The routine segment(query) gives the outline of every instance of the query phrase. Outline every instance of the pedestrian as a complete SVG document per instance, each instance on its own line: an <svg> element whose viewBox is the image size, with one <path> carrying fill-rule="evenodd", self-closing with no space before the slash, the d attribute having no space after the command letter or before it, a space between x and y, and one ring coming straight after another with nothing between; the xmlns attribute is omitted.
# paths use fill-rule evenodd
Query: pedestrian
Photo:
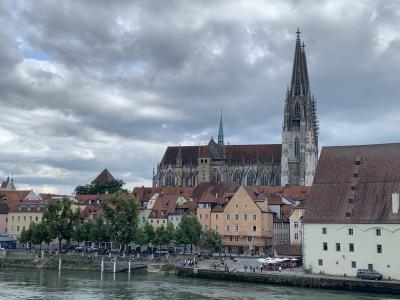
<svg viewBox="0 0 400 300"><path fill-rule="evenodd" d="M279 266L279 272L280 274L282 269L281 266Z"/></svg>

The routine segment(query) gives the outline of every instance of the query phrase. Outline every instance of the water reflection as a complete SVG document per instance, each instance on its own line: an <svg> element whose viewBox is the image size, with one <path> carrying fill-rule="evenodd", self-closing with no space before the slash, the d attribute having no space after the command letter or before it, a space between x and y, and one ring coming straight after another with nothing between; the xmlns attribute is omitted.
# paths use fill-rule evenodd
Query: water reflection
<svg viewBox="0 0 400 300"><path fill-rule="evenodd" d="M197 299L242 299L246 300L267 299L280 299L285 300L292 299L331 300L335 299L346 300L361 299L365 300L370 299L397 298L392 296L388 296L358 293L295 288L257 284L250 284L183 278L170 277L157 274L135 273L111 273L72 271L62 270L60 274L57 270L0 269L0 300L5 298L12 299L77 299L122 298L147 300L152 299L174 299L178 300Z"/></svg>

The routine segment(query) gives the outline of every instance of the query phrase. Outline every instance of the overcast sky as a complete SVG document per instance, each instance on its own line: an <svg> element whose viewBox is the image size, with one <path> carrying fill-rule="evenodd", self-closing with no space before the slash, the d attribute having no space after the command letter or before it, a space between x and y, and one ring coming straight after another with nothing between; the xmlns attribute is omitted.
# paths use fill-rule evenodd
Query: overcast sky
<svg viewBox="0 0 400 300"><path fill-rule="evenodd" d="M284 95L290 79L296 28L300 28L306 48L312 92L316 98L320 123L320 146L394 142L400 142L400 1L319 1L215 1L176 1L42 0L38 1L0 0L0 176L4 178L13 172L17 188L31 188L40 192L71 193L76 185L88 183L106 166L116 177L125 180L128 188L138 185L150 185L153 165L160 160L167 145L199 145L217 135L220 109L223 109L225 141L233 144L256 143L280 143Z"/></svg>

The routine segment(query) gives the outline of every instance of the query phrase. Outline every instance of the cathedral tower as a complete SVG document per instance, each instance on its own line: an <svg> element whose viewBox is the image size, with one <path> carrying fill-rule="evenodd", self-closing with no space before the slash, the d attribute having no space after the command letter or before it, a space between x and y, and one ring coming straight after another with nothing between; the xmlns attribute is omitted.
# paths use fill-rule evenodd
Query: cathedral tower
<svg viewBox="0 0 400 300"><path fill-rule="evenodd" d="M318 157L318 128L315 99L311 94L307 67L304 43L301 43L300 32L298 29L297 34L294 57L291 84L287 91L284 107L284 118L282 132L281 178L281 185L303 185L308 186L312 185Z"/></svg>

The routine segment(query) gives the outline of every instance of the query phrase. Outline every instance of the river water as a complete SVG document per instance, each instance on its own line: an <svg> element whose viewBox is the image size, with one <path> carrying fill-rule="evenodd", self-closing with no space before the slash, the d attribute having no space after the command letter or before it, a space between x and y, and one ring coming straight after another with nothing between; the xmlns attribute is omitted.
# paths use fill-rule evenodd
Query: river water
<svg viewBox="0 0 400 300"><path fill-rule="evenodd" d="M400 299L400 297L383 295L349 292L331 291L314 289L296 288L268 285L239 283L174 277L151 273L130 274L124 273L115 274L94 272L64 271L60 272L51 270L17 269L0 269L0 299L138 299L142 300L155 299L181 300L196 299L219 299L223 300L234 299L280 299L284 300L293 299L329 300L334 299L346 300L355 299Z"/></svg>

